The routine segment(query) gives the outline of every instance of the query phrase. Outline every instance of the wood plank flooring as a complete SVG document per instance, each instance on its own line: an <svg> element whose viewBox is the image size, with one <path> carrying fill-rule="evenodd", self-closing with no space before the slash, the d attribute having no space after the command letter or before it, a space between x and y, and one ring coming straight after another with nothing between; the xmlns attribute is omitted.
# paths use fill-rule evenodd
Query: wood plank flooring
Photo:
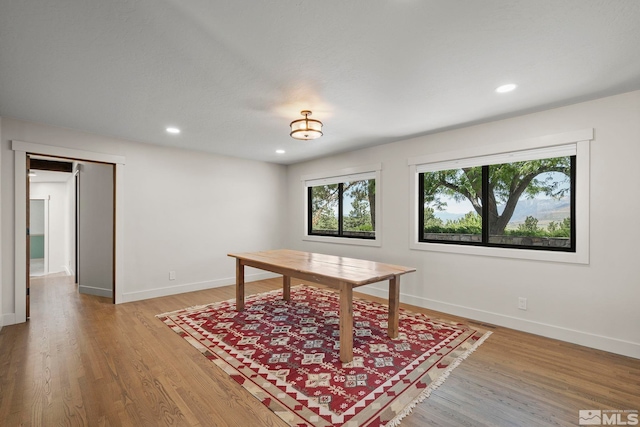
<svg viewBox="0 0 640 427"><path fill-rule="evenodd" d="M75 286L67 276L48 276L32 280L32 318L25 324L5 326L0 333L0 426L287 426L282 421L154 316L159 313L236 297L232 286L119 305L111 304L110 299L78 294ZM445 383L403 420L402 427L450 426L577 426L579 409L598 409L640 410L640 360L629 358L495 326L492 336L470 357L454 370ZM280 279L246 283L247 295L282 287ZM402 304L410 310L424 312L435 317L468 321Z"/></svg>

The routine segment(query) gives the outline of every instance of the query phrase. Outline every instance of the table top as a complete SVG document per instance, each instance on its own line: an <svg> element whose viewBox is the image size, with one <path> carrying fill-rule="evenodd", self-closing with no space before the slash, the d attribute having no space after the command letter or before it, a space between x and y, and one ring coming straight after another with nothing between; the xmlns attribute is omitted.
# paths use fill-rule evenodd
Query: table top
<svg viewBox="0 0 640 427"><path fill-rule="evenodd" d="M275 267L308 275L318 275L340 280L358 286L385 280L395 276L415 271L415 268L388 264L372 261L322 254L282 249L257 252L231 254L227 255L242 260Z"/></svg>

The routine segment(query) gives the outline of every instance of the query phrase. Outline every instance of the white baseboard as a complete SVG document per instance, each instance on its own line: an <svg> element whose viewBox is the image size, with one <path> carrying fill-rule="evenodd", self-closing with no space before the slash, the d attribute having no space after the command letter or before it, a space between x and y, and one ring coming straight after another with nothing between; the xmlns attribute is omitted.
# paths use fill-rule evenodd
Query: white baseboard
<svg viewBox="0 0 640 427"><path fill-rule="evenodd" d="M401 302L449 314L492 324L563 341L622 355L640 359L640 343L632 342L571 329L559 326L514 317L430 299L401 293ZM388 289L380 289L369 285L356 290L360 292L388 299Z"/></svg>
<svg viewBox="0 0 640 427"><path fill-rule="evenodd" d="M122 298L123 303L160 297L196 291L225 286L235 284L236 279L233 277L231 278L226 278L200 282L184 284L167 287L150 289L148 290L123 293ZM277 277L280 275L267 272L245 275L245 282L261 280Z"/></svg>
<svg viewBox="0 0 640 427"><path fill-rule="evenodd" d="M15 313L7 313L9 314L4 314L0 319L0 325L3 326L7 326L11 325L16 324L16 318Z"/></svg>
<svg viewBox="0 0 640 427"><path fill-rule="evenodd" d="M67 275L68 275L68 271L66 267L61 265L59 269L51 269L45 274L47 275L51 274L64 273Z"/></svg>
<svg viewBox="0 0 640 427"><path fill-rule="evenodd" d="M88 286L79 285L78 289L80 293L92 295L96 296L112 298L113 296L113 292L111 289L107 289Z"/></svg>

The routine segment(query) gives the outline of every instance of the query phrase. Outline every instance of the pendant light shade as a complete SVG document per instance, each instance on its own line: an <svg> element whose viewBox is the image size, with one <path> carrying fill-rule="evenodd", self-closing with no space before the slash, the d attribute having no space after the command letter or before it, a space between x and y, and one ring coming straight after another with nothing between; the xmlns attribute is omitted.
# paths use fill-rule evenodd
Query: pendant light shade
<svg viewBox="0 0 640 427"><path fill-rule="evenodd" d="M322 130L323 123L318 120L307 118L313 113L310 111L304 110L300 113L305 117L302 119L295 120L290 124L291 130L290 136L296 139L303 140L310 140L319 138L323 135Z"/></svg>

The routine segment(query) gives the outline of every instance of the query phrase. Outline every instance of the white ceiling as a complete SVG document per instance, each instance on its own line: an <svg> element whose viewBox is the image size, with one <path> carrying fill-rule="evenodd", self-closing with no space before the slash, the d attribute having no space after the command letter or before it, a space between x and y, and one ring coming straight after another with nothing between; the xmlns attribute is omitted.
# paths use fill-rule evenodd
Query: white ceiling
<svg viewBox="0 0 640 427"><path fill-rule="evenodd" d="M623 92L640 89L640 1L634 0L322 0L235 1L231 0L0 0L0 115L138 141L187 148L252 159L288 164L334 153ZM289 137L289 122L300 117L301 109L310 109L324 124L324 137L314 141L296 141ZM510 81L519 87L509 94L496 94L494 88ZM183 129L181 135L169 135L164 130L169 124ZM285 149L287 154L277 155L275 149Z"/></svg>

